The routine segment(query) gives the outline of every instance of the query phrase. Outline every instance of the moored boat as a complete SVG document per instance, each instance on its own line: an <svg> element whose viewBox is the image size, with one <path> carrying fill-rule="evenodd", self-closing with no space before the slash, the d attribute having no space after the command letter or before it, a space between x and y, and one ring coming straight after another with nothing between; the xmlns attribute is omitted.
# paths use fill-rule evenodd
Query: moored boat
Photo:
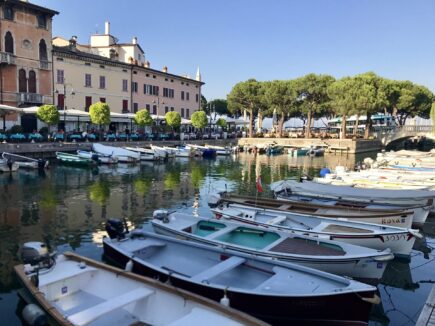
<svg viewBox="0 0 435 326"><path fill-rule="evenodd" d="M15 172L19 169L19 165L17 163L10 161L12 160L0 159L0 172Z"/></svg>
<svg viewBox="0 0 435 326"><path fill-rule="evenodd" d="M12 153L4 152L2 154L3 159L7 162L9 161L16 164L19 168L30 169L39 169L41 170L47 168L49 164L49 161L41 158L39 159L32 158L25 156Z"/></svg>
<svg viewBox="0 0 435 326"><path fill-rule="evenodd" d="M235 221L268 228L275 228L282 231L287 231L296 234L301 234L322 239L327 238L379 250L390 248L394 255L409 258L413 246L416 238L423 238L418 230L407 229L367 223L349 221L344 218L332 219L299 214L287 213L281 211L237 204L221 205L212 209L216 219L226 218Z"/></svg>
<svg viewBox="0 0 435 326"><path fill-rule="evenodd" d="M101 164L114 164L118 163L118 159L117 157L109 156L104 155L89 151L79 150L77 150L77 155L80 157L91 159Z"/></svg>
<svg viewBox="0 0 435 326"><path fill-rule="evenodd" d="M173 213L168 216L157 216L151 222L157 233L179 237L214 246L224 246L230 249L265 257L299 264L339 275L349 276L376 283L381 277L388 261L394 258L389 248L381 251L331 240L317 238L275 230L243 225L229 221L195 217L190 215L178 213Z"/></svg>
<svg viewBox="0 0 435 326"><path fill-rule="evenodd" d="M207 246L189 241L185 241L139 230L133 231L126 235L116 227L113 229L109 222L108 230L111 237L103 239L104 256L124 267L130 260L133 264L133 272L159 279L163 282L169 281L174 285L205 296L216 301L221 300L225 293L230 300L230 306L260 318L275 325L287 325L293 322L300 324L311 322L316 323L348 324L350 320L366 324L371 303L379 302L375 294L376 288L345 278L297 265L263 258L218 247Z"/></svg>
<svg viewBox="0 0 435 326"><path fill-rule="evenodd" d="M240 196L232 194L213 194L209 200L209 205L212 207L222 204L237 204L292 213L329 218L340 219L385 225L406 228L411 228L414 214L414 209L405 210L397 208L396 210L385 208L385 206L375 205L372 209L367 205L349 201L330 201L305 197L287 195L283 194L279 201L271 198ZM428 206L426 212L428 213L430 206ZM415 209L421 209L416 206Z"/></svg>
<svg viewBox="0 0 435 326"><path fill-rule="evenodd" d="M137 152L140 154L140 160L143 161L153 161L158 159L158 156L155 155L155 151L154 151L151 149L142 148L138 147L124 147L125 149L130 151Z"/></svg>
<svg viewBox="0 0 435 326"><path fill-rule="evenodd" d="M66 325L191 325L196 323L214 325L266 325L261 321L235 310L181 289L92 260L72 253L67 253L54 257L35 257L42 260L38 265L19 265L15 267L15 271L31 298L38 303L57 324Z"/></svg>
<svg viewBox="0 0 435 326"><path fill-rule="evenodd" d="M93 159L82 157L76 154L67 153L63 152L56 152L56 158L61 162L65 164L88 166L96 163Z"/></svg>
<svg viewBox="0 0 435 326"><path fill-rule="evenodd" d="M94 143L92 146L93 150L99 154L109 156L117 157L119 163L135 163L139 161L140 159L140 154L132 151L117 147L104 145L98 143Z"/></svg>

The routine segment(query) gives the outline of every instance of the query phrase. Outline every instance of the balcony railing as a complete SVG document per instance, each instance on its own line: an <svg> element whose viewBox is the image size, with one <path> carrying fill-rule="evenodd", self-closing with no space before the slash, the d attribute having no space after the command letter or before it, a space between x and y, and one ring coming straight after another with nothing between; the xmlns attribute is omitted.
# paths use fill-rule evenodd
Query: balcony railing
<svg viewBox="0 0 435 326"><path fill-rule="evenodd" d="M17 100L17 102L21 104L25 103L42 104L43 104L43 95L34 93L18 93Z"/></svg>
<svg viewBox="0 0 435 326"><path fill-rule="evenodd" d="M0 64L9 64L13 65L15 64L15 60L16 56L13 54L5 52L0 52Z"/></svg>
<svg viewBox="0 0 435 326"><path fill-rule="evenodd" d="M50 70L50 62L46 61L42 61L41 59L40 64L40 69L49 70Z"/></svg>

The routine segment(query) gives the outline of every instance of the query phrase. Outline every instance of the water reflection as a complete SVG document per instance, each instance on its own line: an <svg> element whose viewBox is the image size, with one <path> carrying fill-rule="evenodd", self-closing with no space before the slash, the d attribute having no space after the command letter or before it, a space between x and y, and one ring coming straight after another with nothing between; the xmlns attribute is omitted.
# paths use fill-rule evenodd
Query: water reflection
<svg viewBox="0 0 435 326"><path fill-rule="evenodd" d="M61 251L73 249L94 259L101 259L101 239L105 235L104 224L107 217L126 218L130 227L142 226L156 208L179 209L196 215L211 216L207 203L209 193L226 188L239 194L256 195L255 180L261 175L264 191L259 196L270 196L267 184L284 178L299 177L304 174L315 175L324 166L346 165L350 167L365 157L331 155L324 158L294 157L283 155L274 157L247 155L242 153L236 157L211 160L192 159L176 159L165 163L143 162L139 165L100 166L92 169L86 169L67 166L54 166L43 174L33 171L22 171L12 174L0 174L0 263L0 313L6 318L8 326L21 323L13 313L18 301L14 292L18 287L11 268L18 263L17 251L20 244L27 241L42 241ZM430 261L433 255L417 242L411 264L395 261L388 266L380 290L386 312L380 306L373 315L372 320L387 325L389 318L394 325L399 319L398 309L411 316L419 311L427 295L429 285L420 283L421 280L428 280L432 277ZM428 241L422 246L430 249L435 238L434 218L422 227Z"/></svg>

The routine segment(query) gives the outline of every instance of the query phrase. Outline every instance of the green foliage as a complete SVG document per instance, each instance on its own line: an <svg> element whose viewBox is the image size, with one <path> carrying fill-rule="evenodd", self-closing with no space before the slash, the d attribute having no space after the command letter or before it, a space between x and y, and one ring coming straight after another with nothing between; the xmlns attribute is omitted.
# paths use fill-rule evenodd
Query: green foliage
<svg viewBox="0 0 435 326"><path fill-rule="evenodd" d="M39 131L40 134L45 137L46 136L47 136L49 132L48 127L41 127Z"/></svg>
<svg viewBox="0 0 435 326"><path fill-rule="evenodd" d="M36 113L37 118L50 126L58 123L60 118L59 112L57 108L53 105L43 105L38 108L38 109Z"/></svg>
<svg viewBox="0 0 435 326"><path fill-rule="evenodd" d="M226 115L230 113L228 109L227 100L225 99L217 99L210 101L209 104L214 109L216 113L222 115L226 114Z"/></svg>
<svg viewBox="0 0 435 326"><path fill-rule="evenodd" d="M430 116L431 106L434 99L433 93L424 86L416 85L409 81L399 83L400 91L400 95L397 102L397 118L400 125L405 125L407 117L412 117L419 116L424 118L428 118Z"/></svg>
<svg viewBox="0 0 435 326"><path fill-rule="evenodd" d="M435 102L433 102L431 106L430 117L432 121L432 133L435 134Z"/></svg>
<svg viewBox="0 0 435 326"><path fill-rule="evenodd" d="M138 179L133 182L134 188L136 192L137 193L142 196L144 196L148 194L151 184L151 180L143 179Z"/></svg>
<svg viewBox="0 0 435 326"><path fill-rule="evenodd" d="M11 134L22 133L23 131L23 129L21 125L15 125L13 126L7 131Z"/></svg>
<svg viewBox="0 0 435 326"><path fill-rule="evenodd" d="M107 181L99 180L89 187L89 191L90 199L95 202L101 205L104 205L107 201L107 200L110 196L110 186L108 182Z"/></svg>
<svg viewBox="0 0 435 326"><path fill-rule="evenodd" d="M194 127L198 129L200 129L206 127L208 123L208 121L206 113L203 111L195 111L191 116L191 122Z"/></svg>
<svg viewBox="0 0 435 326"><path fill-rule="evenodd" d="M329 109L329 98L327 92L328 86L334 82L334 78L328 75L324 75L308 74L294 81L296 90L298 97L298 106L304 118L306 118L305 135L308 139L310 135L310 130L313 118L320 117L328 113Z"/></svg>
<svg viewBox="0 0 435 326"><path fill-rule="evenodd" d="M227 122L224 118L220 118L216 121L216 125L222 128L223 129L227 127Z"/></svg>
<svg viewBox="0 0 435 326"><path fill-rule="evenodd" d="M249 127L249 137L253 137L253 125L254 115L256 115L258 111L264 109L264 89L262 88L262 84L254 79L250 79L244 82L240 82L233 87L231 91L227 96L228 109L233 113L246 111L249 115L250 122Z"/></svg>
<svg viewBox="0 0 435 326"><path fill-rule="evenodd" d="M201 95L201 110L206 112L207 110L207 103L208 105L207 99L203 96L205 95Z"/></svg>
<svg viewBox="0 0 435 326"><path fill-rule="evenodd" d="M144 109L141 109L135 113L135 117L134 118L135 122L138 126L143 127L151 125L153 122L153 120L148 110Z"/></svg>
<svg viewBox="0 0 435 326"><path fill-rule="evenodd" d="M174 111L170 111L165 114L165 118L167 125L173 128L174 129L178 129L181 124L181 117L179 113Z"/></svg>
<svg viewBox="0 0 435 326"><path fill-rule="evenodd" d="M106 125L110 124L111 120L110 119L110 108L108 104L100 102L96 102L90 106L89 111L90 115L90 119L93 124L102 125Z"/></svg>

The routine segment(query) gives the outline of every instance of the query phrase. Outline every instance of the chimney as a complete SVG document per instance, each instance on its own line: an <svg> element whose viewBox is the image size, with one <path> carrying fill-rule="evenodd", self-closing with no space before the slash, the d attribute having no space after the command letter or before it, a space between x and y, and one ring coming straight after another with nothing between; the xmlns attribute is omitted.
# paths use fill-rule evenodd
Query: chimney
<svg viewBox="0 0 435 326"><path fill-rule="evenodd" d="M107 21L105 23L105 35L109 35L110 33L110 23L111 22Z"/></svg>
<svg viewBox="0 0 435 326"><path fill-rule="evenodd" d="M69 48L74 51L76 50L77 38L77 36L72 36L70 40L69 41Z"/></svg>
<svg viewBox="0 0 435 326"><path fill-rule="evenodd" d="M166 72L167 74L168 70L167 66L164 66L162 70L165 74Z"/></svg>
<svg viewBox="0 0 435 326"><path fill-rule="evenodd" d="M144 65L146 68L150 68L150 62L148 61L147 60L144 64Z"/></svg>
<svg viewBox="0 0 435 326"><path fill-rule="evenodd" d="M133 37L132 40L132 44L137 44L137 37Z"/></svg>

